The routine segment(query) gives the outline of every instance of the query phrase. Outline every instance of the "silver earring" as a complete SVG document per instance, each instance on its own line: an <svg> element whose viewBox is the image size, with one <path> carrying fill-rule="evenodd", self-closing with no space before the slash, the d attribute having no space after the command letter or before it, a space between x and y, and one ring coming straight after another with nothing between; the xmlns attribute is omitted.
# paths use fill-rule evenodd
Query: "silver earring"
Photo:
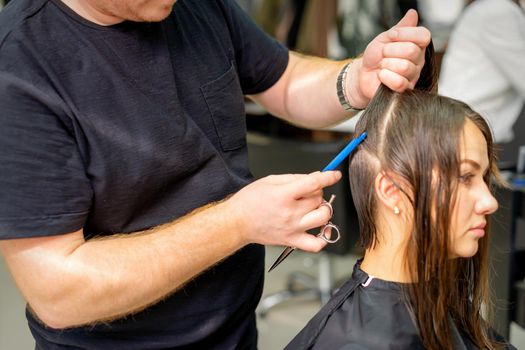
<svg viewBox="0 0 525 350"><path fill-rule="evenodd" d="M399 215L400 213L400 211L398 207L396 206L394 206L393 211L395 215Z"/></svg>

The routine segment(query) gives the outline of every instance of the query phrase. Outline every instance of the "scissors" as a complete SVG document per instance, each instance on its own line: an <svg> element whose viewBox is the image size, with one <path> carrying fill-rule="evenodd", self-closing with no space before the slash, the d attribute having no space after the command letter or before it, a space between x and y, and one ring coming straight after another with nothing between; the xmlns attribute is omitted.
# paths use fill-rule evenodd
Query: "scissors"
<svg viewBox="0 0 525 350"><path fill-rule="evenodd" d="M363 132L359 137L352 140L321 172L335 170L342 162L367 136L366 132ZM329 244L337 242L341 237L339 228L329 220L328 223L324 225L316 236L322 239ZM294 247L286 247L267 271L270 272L289 256L296 248ZM335 199L336 195L331 195L329 201L324 201L320 206L327 206L330 211L330 217L332 217L333 211L332 203ZM331 235L327 235L333 230L336 234L335 239L331 239Z"/></svg>

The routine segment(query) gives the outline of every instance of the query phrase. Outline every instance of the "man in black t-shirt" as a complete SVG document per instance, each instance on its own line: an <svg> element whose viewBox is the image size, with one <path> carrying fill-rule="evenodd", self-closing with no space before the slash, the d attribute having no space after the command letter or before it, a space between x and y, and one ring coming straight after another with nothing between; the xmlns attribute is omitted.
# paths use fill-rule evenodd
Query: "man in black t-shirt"
<svg viewBox="0 0 525 350"><path fill-rule="evenodd" d="M364 108L381 82L398 91L413 87L418 78L431 33L417 26L417 14L412 11L393 29L376 37L360 59L337 62L302 56L289 51L260 31L232 0L147 0L18 0L9 4L0 15L0 249L27 303L27 318L38 349L86 348L91 349L255 349L257 340L254 311L262 291L264 245L287 245L313 252L323 249L325 242L305 232L329 221L330 212L322 203L322 189L340 180L339 172L271 176L254 182L247 163L244 99L245 94L274 114L296 124L317 128L348 118L350 107Z"/></svg>

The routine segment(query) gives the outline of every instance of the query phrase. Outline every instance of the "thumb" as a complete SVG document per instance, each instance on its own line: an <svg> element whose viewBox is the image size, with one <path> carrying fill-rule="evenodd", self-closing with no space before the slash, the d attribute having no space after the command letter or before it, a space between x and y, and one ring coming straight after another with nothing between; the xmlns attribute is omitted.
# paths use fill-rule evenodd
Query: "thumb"
<svg viewBox="0 0 525 350"><path fill-rule="evenodd" d="M417 26L418 22L418 13L414 9L410 9L405 15L393 28L400 27L412 27Z"/></svg>

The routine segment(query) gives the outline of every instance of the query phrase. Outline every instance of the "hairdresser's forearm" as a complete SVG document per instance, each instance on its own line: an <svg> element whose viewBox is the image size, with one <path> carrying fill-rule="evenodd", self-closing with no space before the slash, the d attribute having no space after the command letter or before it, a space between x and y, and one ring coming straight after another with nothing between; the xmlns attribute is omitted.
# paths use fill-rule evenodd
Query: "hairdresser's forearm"
<svg viewBox="0 0 525 350"><path fill-rule="evenodd" d="M338 99L336 85L337 78L343 66L352 60L340 61L333 61L326 59L304 56L291 52L288 66L280 80L268 90L258 95L254 95L253 99L268 109L270 113L298 125L313 128L325 127L339 122L352 115L342 107ZM365 107L369 101L357 91L357 84L351 84L357 75L357 71L361 63L361 59L356 59L352 64L348 73L346 95L352 106L360 108Z"/></svg>
<svg viewBox="0 0 525 350"><path fill-rule="evenodd" d="M37 265L33 264L34 271L29 274L23 271L16 271L16 266L11 266L14 275L18 277L17 282L32 308L45 323L54 328L62 328L111 319L142 309L184 285L187 281L234 252L245 244L239 234L235 233L235 223L223 208L224 202L204 209L177 222L165 225L148 232L114 236L110 238L82 241L81 231L71 235L67 241L59 242L54 237L49 237L50 247L41 241L31 249L25 249L24 254L32 254L42 261Z"/></svg>
<svg viewBox="0 0 525 350"><path fill-rule="evenodd" d="M339 181L341 176L339 172L317 172L306 175L292 174L269 176L258 180L246 186L224 201L201 208L172 223L167 224L150 231L85 241L82 230L66 234L22 239L0 240L0 249L18 286L28 303L42 321L53 328L62 328L115 318L140 310L164 297L182 286L189 280L249 243L292 246L305 251L318 252L326 245L325 241L307 233L311 229L321 226L330 219L331 213L322 203L322 189Z"/></svg>

